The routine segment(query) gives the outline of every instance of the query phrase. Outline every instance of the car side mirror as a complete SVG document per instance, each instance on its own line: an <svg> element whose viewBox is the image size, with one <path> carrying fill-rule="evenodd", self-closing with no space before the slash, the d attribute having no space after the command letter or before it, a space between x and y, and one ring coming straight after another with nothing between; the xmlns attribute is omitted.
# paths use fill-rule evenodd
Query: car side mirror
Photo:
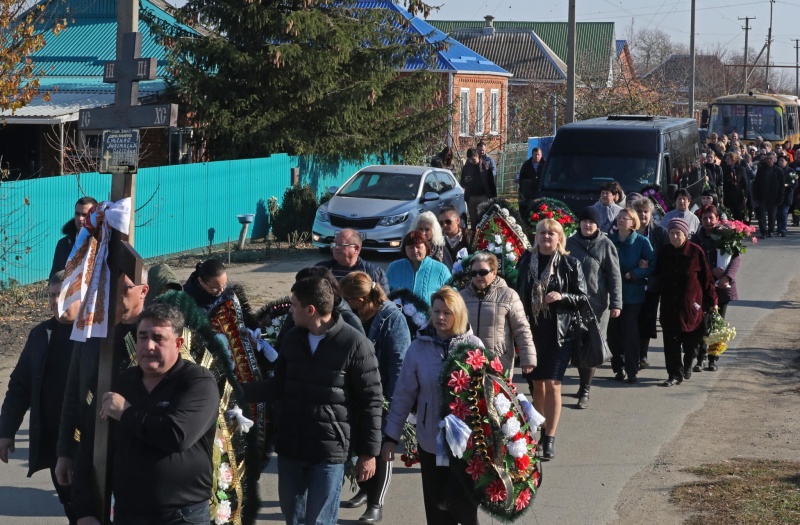
<svg viewBox="0 0 800 525"><path fill-rule="evenodd" d="M426 192L423 196L420 202L426 202L438 200L440 199L440 195L435 192Z"/></svg>
<svg viewBox="0 0 800 525"><path fill-rule="evenodd" d="M330 186L327 191L330 195L334 195L338 189L338 187L336 186Z"/></svg>
<svg viewBox="0 0 800 525"><path fill-rule="evenodd" d="M668 184L667 187L667 196L670 201L674 201L675 195L677 191L678 187L676 184Z"/></svg>

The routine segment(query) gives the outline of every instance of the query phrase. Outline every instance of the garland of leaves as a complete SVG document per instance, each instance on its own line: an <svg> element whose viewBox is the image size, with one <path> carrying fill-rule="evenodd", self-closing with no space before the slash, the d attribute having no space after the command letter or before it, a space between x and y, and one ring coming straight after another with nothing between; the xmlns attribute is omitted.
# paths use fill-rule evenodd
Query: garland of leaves
<svg viewBox="0 0 800 525"><path fill-rule="evenodd" d="M542 481L541 463L536 455L537 443L533 438L533 409L524 397L520 400L512 380L504 371L500 360L490 352L469 343L461 343L450 351L443 367L440 380L442 391L443 413L454 415L466 423L472 431L461 459L465 467L463 480L469 493L489 513L501 520L511 522L523 516L531 504ZM492 393L487 396L484 389L488 385L492 385ZM509 487L514 492L509 495Z"/></svg>
<svg viewBox="0 0 800 525"><path fill-rule="evenodd" d="M659 217L663 217L669 209L668 205L663 197L662 191L660 185L656 184L651 184L644 187L641 191L641 195L651 200L655 208L655 212L659 214Z"/></svg>
<svg viewBox="0 0 800 525"><path fill-rule="evenodd" d="M578 225L577 217L563 201L546 197L533 200L527 219L528 224L531 226L531 238L535 238L536 229L538 222L546 218L551 218L561 224L564 230L565 238L569 236L576 229Z"/></svg>
<svg viewBox="0 0 800 525"><path fill-rule="evenodd" d="M156 297L154 302L174 305L183 313L185 325L201 338L213 360L208 368L214 375L218 382L225 381L231 386L236 405L241 408L245 417L252 419L249 410L249 403L243 398L243 392L234 372L232 358L227 347L217 336L210 324L207 312L199 308L193 298L182 291L170 290ZM250 525L255 523L260 505L258 490L258 481L263 465L260 457L256 432L246 434L235 433L235 442L231 444L238 450L244 450L244 454L239 454L246 466L244 475L241 479L243 497L241 502L231 502L231 506L239 504L241 521L245 525ZM216 501L212 502L212 516L215 516L216 508L213 504L220 501L216 493Z"/></svg>

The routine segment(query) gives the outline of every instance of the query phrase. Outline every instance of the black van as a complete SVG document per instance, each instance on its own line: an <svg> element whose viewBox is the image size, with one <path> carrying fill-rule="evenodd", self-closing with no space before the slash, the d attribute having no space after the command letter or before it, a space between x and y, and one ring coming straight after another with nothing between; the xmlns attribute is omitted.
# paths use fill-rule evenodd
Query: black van
<svg viewBox="0 0 800 525"><path fill-rule="evenodd" d="M663 197L671 209L675 190L679 187L688 188L693 202L699 203L704 184L700 162L698 125L695 119L657 116L619 115L592 119L566 124L558 130L549 153L544 173L540 180L539 196L563 200L575 214L585 207L598 201L601 187L608 182L617 181L627 193L640 192L649 185L660 184Z"/></svg>

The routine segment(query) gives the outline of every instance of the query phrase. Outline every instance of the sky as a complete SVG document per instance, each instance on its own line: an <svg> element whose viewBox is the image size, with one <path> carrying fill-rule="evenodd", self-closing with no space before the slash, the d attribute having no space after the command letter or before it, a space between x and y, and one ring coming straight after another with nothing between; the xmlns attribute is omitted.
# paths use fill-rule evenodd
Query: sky
<svg viewBox="0 0 800 525"><path fill-rule="evenodd" d="M616 39L628 39L632 23L635 32L642 28L656 27L669 34L673 42L690 44L691 0L576 0L576 18L578 22L591 21L615 22ZM696 0L696 44L698 52L704 47L731 46L737 51L744 51L744 21L736 18L757 17L750 21L749 47L759 52L766 41L770 18L770 0ZM439 11L433 11L428 19L457 20L482 20L485 15L493 15L497 21L567 21L569 0L551 0L547 2L528 0L436 0L427 3L442 6ZM800 0L776 0L773 7L773 32L770 62L775 65L796 65L795 39L800 38Z"/></svg>

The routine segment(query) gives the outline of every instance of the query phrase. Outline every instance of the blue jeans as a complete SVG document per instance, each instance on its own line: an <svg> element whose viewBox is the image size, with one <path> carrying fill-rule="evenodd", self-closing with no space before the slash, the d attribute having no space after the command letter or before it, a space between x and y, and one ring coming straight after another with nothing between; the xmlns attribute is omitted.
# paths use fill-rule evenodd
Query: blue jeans
<svg viewBox="0 0 800 525"><path fill-rule="evenodd" d="M278 490L280 506L287 525L335 525L337 521L341 491L344 475L344 464L335 464L326 462L312 463L297 460L278 455Z"/></svg>
<svg viewBox="0 0 800 525"><path fill-rule="evenodd" d="M785 204L778 207L777 229L779 233L786 233L788 225L788 214L790 206Z"/></svg>
<svg viewBox="0 0 800 525"><path fill-rule="evenodd" d="M151 516L147 517L135 516L123 516L115 515L114 525L180 525L191 524L210 525L210 510L209 501L205 501L200 503L188 506L170 513L155 517Z"/></svg>

